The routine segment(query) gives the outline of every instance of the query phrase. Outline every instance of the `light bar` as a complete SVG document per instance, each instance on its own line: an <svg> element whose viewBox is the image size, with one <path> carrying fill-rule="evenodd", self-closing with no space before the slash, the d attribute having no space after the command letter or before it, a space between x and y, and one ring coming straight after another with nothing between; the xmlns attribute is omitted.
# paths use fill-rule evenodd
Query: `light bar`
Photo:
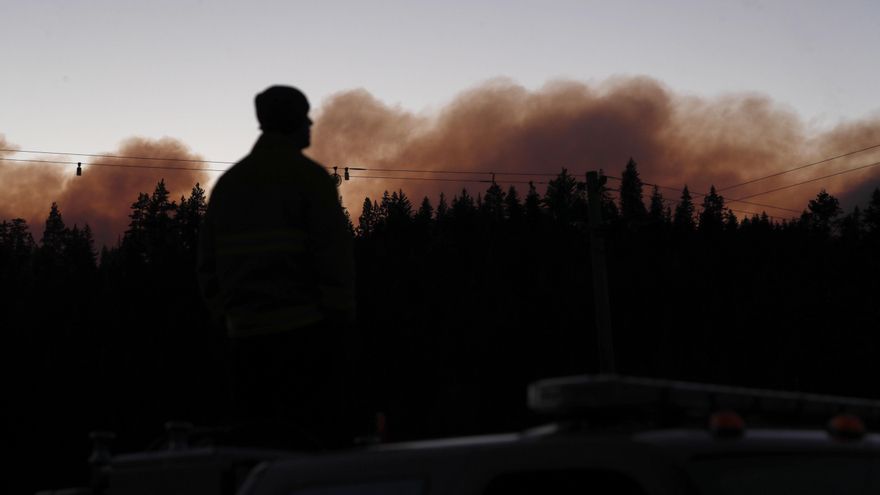
<svg viewBox="0 0 880 495"><path fill-rule="evenodd" d="M870 420L880 420L880 401L867 399L737 387L607 374L582 375L539 380L528 387L528 406L535 412L552 415L566 415L648 407L670 407L690 411L709 412L720 409L804 416L822 416L829 417L842 412L853 413Z"/></svg>

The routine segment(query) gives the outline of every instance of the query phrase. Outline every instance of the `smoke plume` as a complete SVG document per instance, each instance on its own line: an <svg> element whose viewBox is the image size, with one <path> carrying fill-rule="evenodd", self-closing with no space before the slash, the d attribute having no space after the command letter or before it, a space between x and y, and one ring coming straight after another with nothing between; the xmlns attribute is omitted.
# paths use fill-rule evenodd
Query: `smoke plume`
<svg viewBox="0 0 880 495"><path fill-rule="evenodd" d="M178 200L183 195L189 196L192 187L199 182L204 186L208 179L207 173L195 170L171 170L140 168L122 168L129 165L187 168L198 168L199 164L168 161L161 159L201 159L199 155L192 153L185 144L172 138L152 139L133 137L124 141L117 150L101 154L150 158L145 160L99 157L82 157L82 176L75 176L76 165L46 164L35 162L18 162L0 161L0 181L3 185L4 200L0 204L0 220L21 217L27 220L35 239L39 240L52 202L57 202L66 226L89 224L93 231L97 246L115 244L128 225L129 207L141 192L151 194L160 178L164 178L166 186L171 193L171 199ZM26 159L58 161L79 161L68 156L58 157L16 154L15 159ZM1 148L11 148L0 135Z"/></svg>
<svg viewBox="0 0 880 495"><path fill-rule="evenodd" d="M721 188L852 150L880 144L880 119L842 124L829 131L815 132L791 109L759 94L737 94L707 98L675 93L657 81L646 77L615 78L596 85L556 80L533 92L506 79L494 80L464 92L435 114L416 114L384 104L362 89L337 94L324 101L316 118L310 154L327 166L358 166L370 169L461 170L496 172L534 172L557 173L564 167L581 177L586 170L604 169L608 175L618 176L631 156L637 161L643 181L682 188L686 183L693 192L707 192L711 185ZM355 218L365 196L379 197L383 190L403 189L415 203L425 194L435 203L440 190L451 196L466 186L473 195L486 189L489 184L422 181L356 179L357 175L489 179L492 175L393 174L359 170L340 189ZM755 198L758 202L801 211L821 187L844 199L852 191L870 188L880 183L880 166ZM729 200L880 160L878 149L721 193ZM797 214L788 211L737 203L731 207L788 218ZM546 177L496 176L502 187L515 180L547 181ZM666 198L678 199L677 191L661 190ZM522 195L528 186L516 185Z"/></svg>
<svg viewBox="0 0 880 495"><path fill-rule="evenodd" d="M450 197L466 186L473 196L485 190L489 184L462 180L490 181L492 172L556 174L564 167L581 178L587 170L603 169L608 175L618 176L631 156L637 161L643 181L704 193L714 184L731 200L880 160L880 148L741 187L725 190L727 186L846 152L880 144L880 118L843 123L829 130L815 131L791 109L759 94L737 94L708 98L676 93L657 81L646 77L614 78L597 85L558 80L533 91L501 78L465 91L437 112L419 114L385 104L361 89L338 93L323 102L316 116L310 155L327 166L363 167L369 170L351 172L352 177L340 189L355 222L364 197L379 198L383 191L403 189L416 205L422 196L429 196L435 207L440 191ZM146 160L83 157L83 176L75 177L76 166L0 161L0 182L3 186L0 219L26 218L38 240L52 201L57 202L68 225L89 223L99 244L114 244L127 227L129 207L140 192L151 193L163 176L174 200L188 194L195 183L207 184L208 174L201 171L103 167L96 164L167 166L198 168L198 164L164 161L160 158L200 159L182 143L173 139L130 138L109 154L154 158ZM846 207L866 200L871 190L880 184L880 166L757 197L749 201L801 211L822 187L840 198ZM527 189L526 181L534 180L540 193L548 176L495 176L505 189L513 181L522 196ZM797 212L733 202L732 207L789 219ZM454 170L488 173L472 175L383 172L375 169ZM0 158L72 161L71 157L50 157L0 151ZM406 180L399 177L446 179L450 182ZM666 198L678 199L678 191L661 190ZM2 134L0 149L15 149Z"/></svg>

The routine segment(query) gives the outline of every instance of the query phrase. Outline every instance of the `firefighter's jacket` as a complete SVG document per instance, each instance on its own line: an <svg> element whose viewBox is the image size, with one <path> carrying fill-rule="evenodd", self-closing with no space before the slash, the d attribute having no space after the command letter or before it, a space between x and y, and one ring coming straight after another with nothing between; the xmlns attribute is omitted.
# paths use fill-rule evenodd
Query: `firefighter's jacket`
<svg viewBox="0 0 880 495"><path fill-rule="evenodd" d="M351 238L333 179L323 167L303 155L291 138L279 133L263 133L251 153L223 174L213 189L200 235L198 268L203 296L216 315L223 319L230 337L243 337L292 330L327 320L352 320L354 315L354 265Z"/></svg>

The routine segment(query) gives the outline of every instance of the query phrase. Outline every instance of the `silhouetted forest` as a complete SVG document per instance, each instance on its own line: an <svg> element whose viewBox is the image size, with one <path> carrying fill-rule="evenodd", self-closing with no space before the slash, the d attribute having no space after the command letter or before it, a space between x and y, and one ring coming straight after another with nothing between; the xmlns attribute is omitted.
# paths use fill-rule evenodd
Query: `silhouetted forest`
<svg viewBox="0 0 880 495"><path fill-rule="evenodd" d="M352 222L358 274L359 335L356 360L357 384L365 419L373 411L385 411L392 440L517 429L535 422L525 408L525 385L537 378L598 371L585 184L564 170L540 194L534 185L523 191L492 184L486 190L412 201L402 190L363 200L363 213ZM619 182L609 182L602 204L611 305L618 368L620 373L880 398L876 387L880 280L880 189L875 189L864 210L842 211L836 198L821 190L796 220L776 221L764 214L739 218L714 189L693 197L687 188L671 199L642 186L635 161L628 162ZM213 325L199 295L194 268L199 225L206 208L205 191L196 185L189 196L173 200L161 180L151 193L132 198L129 227L115 246L96 251L89 226L68 226L63 219L63 205L52 204L44 226L29 226L19 218L0 222L0 295L7 419L4 434L26 487L67 486L83 479L91 429L110 429L119 435L114 451L143 450L162 434L163 421L183 418L207 429L221 427L229 412L225 333Z"/></svg>

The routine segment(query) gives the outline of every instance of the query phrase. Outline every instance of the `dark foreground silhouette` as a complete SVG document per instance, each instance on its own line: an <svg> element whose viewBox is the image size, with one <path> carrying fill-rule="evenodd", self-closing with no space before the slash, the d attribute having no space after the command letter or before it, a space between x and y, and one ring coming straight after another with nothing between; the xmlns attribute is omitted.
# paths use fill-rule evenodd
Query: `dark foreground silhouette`
<svg viewBox="0 0 880 495"><path fill-rule="evenodd" d="M256 426L265 421L287 421L301 427L307 440L301 447L328 448L344 446L354 433L343 420L346 403L345 371L349 368L345 348L354 319L354 263L351 240L334 181L324 167L301 154L310 142L309 103L299 89L274 85L256 96L256 113L263 132L249 154L222 175L215 186L200 232L198 270L202 292L215 322L231 337L233 413L235 423ZM272 444L284 443L274 437Z"/></svg>
<svg viewBox="0 0 880 495"><path fill-rule="evenodd" d="M401 190L364 203L364 213L351 228L357 261L358 341L353 347L353 417L364 419L355 430L369 434L370 420L378 410L387 418L387 437L396 440L517 429L533 421L525 406L524 385L539 378L597 370L586 212L581 181L563 171L541 195L533 188L524 195L494 184L474 198L468 191L415 207ZM178 203L171 200L161 181L151 194L142 194L131 206L131 224L118 246L103 249L97 264L88 229L65 226L61 208L53 207L37 243L23 220L0 222L0 328L4 330L3 375L7 389L5 432L10 460L4 493L82 484L90 429L116 431L115 451L140 451L162 436L164 421L183 418L199 426L196 443L242 440L226 427L230 414L229 337L216 327L200 296L195 268L198 227L207 205L200 187ZM782 223L763 215L737 219L717 197L695 206L687 196L674 205L656 193L643 202L637 175L625 173L621 196L605 202L608 273L618 369L626 374L879 398L876 390L880 279L880 190L874 192L863 211L842 214L835 197L820 192L799 219ZM341 355L343 341L330 342Z"/></svg>

